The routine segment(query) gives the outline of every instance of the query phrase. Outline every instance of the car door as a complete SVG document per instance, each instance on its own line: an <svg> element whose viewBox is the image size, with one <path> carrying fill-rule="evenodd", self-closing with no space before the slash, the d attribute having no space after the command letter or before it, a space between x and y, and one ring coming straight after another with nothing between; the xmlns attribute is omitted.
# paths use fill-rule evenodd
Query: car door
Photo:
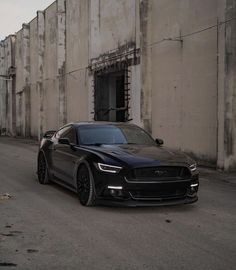
<svg viewBox="0 0 236 270"><path fill-rule="evenodd" d="M73 178L74 173L75 163L77 159L77 152L75 148L73 146L59 143L59 139L62 138L67 138L69 139L71 144L76 145L77 145L77 137L76 132L73 126L67 126L61 130L55 135L54 144L54 148L52 152L52 157L53 171L54 175L57 178L65 184L71 187L74 187Z"/></svg>

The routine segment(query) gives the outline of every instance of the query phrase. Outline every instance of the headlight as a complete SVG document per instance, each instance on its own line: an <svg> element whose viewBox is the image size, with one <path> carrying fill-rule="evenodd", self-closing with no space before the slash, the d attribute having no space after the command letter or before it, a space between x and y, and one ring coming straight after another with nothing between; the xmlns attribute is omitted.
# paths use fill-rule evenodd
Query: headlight
<svg viewBox="0 0 236 270"><path fill-rule="evenodd" d="M111 165L101 163L97 163L97 168L101 171L111 173L118 174L122 168L122 167Z"/></svg>
<svg viewBox="0 0 236 270"><path fill-rule="evenodd" d="M195 164L190 165L190 169L192 172L196 171L197 167L197 166L196 162Z"/></svg>

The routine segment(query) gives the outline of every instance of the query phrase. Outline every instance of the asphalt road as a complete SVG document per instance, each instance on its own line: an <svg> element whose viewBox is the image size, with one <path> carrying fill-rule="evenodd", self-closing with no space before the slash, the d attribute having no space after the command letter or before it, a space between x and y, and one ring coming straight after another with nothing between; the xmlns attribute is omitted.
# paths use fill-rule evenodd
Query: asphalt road
<svg viewBox="0 0 236 270"><path fill-rule="evenodd" d="M37 146L31 142L0 137L0 269L45 269L86 269L91 270L95 269L110 270L168 269L231 270L236 269L236 183L225 181L219 180L215 172L203 171L200 184L199 200L196 204L170 207L138 208L117 208L100 206L91 208L82 207L75 194L62 188L55 184L43 186L38 183L35 176L36 164ZM7 192L11 197L3 195Z"/></svg>

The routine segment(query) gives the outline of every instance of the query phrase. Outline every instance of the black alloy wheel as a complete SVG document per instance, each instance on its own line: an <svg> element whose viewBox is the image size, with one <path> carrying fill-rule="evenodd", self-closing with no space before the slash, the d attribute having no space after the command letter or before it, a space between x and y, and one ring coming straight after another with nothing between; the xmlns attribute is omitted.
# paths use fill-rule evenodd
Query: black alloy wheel
<svg viewBox="0 0 236 270"><path fill-rule="evenodd" d="M85 206L90 206L95 205L95 197L94 184L91 174L90 176L90 172L86 165L82 165L79 169L77 176L77 190L79 199L81 204Z"/></svg>
<svg viewBox="0 0 236 270"><path fill-rule="evenodd" d="M48 173L48 170L46 160L43 153L41 153L39 154L38 163L38 179L40 184L48 184L50 181Z"/></svg>

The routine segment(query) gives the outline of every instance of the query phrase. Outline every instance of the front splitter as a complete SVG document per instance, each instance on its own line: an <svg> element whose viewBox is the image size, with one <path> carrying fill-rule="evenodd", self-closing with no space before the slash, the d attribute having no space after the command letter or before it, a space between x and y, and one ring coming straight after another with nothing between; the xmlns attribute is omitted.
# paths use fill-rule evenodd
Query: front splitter
<svg viewBox="0 0 236 270"><path fill-rule="evenodd" d="M117 200L99 199L97 200L97 204L100 205L110 206L127 207L143 207L162 206L168 206L186 204L191 204L196 202L197 200L198 202L198 198L197 196L192 198L188 197L183 199L173 200L166 200L162 199L153 201L147 200L132 200L134 199L118 201Z"/></svg>

